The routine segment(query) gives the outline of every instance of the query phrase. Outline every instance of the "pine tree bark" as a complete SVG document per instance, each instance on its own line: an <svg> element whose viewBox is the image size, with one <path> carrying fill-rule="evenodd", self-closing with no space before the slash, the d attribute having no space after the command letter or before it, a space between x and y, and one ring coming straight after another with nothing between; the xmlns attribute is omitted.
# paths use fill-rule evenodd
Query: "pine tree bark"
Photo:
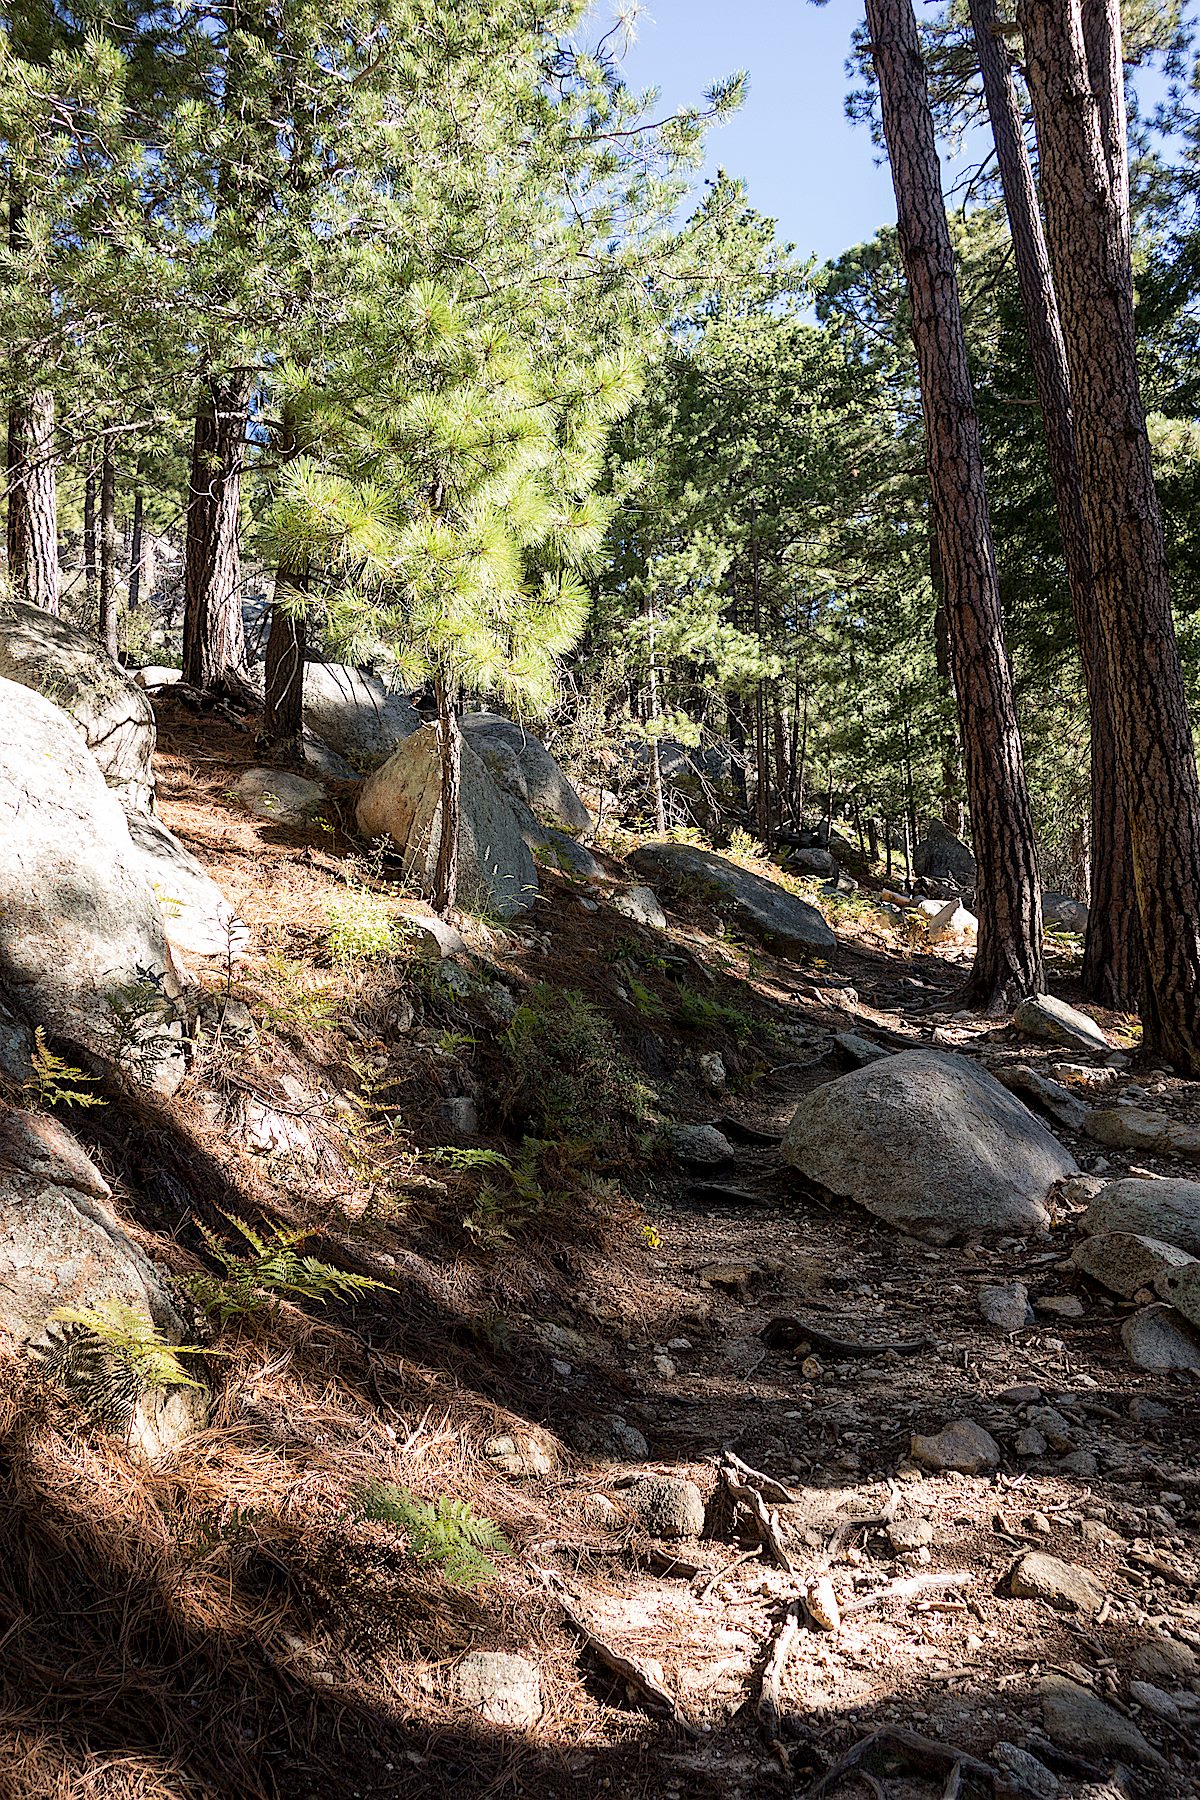
<svg viewBox="0 0 1200 1800"><path fill-rule="evenodd" d="M135 495L130 544L130 560L127 596L127 610L131 616L140 604L143 567L144 543L144 501L140 488Z"/></svg>
<svg viewBox="0 0 1200 1800"><path fill-rule="evenodd" d="M265 705L258 739L262 747L297 764L303 763L303 710L309 570L284 556L277 569L266 652ZM295 457L300 449L294 413L285 406L277 433L276 454L281 464Z"/></svg>
<svg viewBox="0 0 1200 1800"><path fill-rule="evenodd" d="M1037 132L1047 237L1068 357L1080 478L1119 764L1127 802L1146 967L1142 1041L1188 1073L1200 1072L1200 784L1172 617L1166 554L1137 369L1132 270L1123 178L1114 171L1112 53L1103 46L1121 44L1117 0L1111 0L1086 35L1081 0L1017 0Z"/></svg>
<svg viewBox="0 0 1200 1800"><path fill-rule="evenodd" d="M60 612L57 531L57 466L55 448L55 408L53 396L45 389L34 389L28 396L11 403L8 414L6 543L10 588L14 598L54 614Z"/></svg>
<svg viewBox="0 0 1200 1800"><path fill-rule="evenodd" d="M1046 241L1007 45L999 33L995 0L970 0L971 18L1010 227L1016 269L1055 496L1073 614L1088 701L1091 752L1090 802L1093 884L1083 970L1084 991L1103 1004L1122 1009L1136 1008L1142 985L1141 943L1128 820L1121 787L1108 694L1108 677L1094 590L1091 556L1083 506L1066 351ZM1113 70L1106 50L1098 43L1096 53L1106 80Z"/></svg>
<svg viewBox="0 0 1200 1800"><path fill-rule="evenodd" d="M115 467L111 437L106 435L103 442L100 494L99 637L106 649L115 660L119 652L118 605L116 586L117 537L115 514Z"/></svg>
<svg viewBox="0 0 1200 1800"><path fill-rule="evenodd" d="M94 468L90 463L85 474L84 499L84 570L85 594L90 617L98 607L98 568L96 514L96 482Z"/></svg>
<svg viewBox="0 0 1200 1800"><path fill-rule="evenodd" d="M1006 656L980 441L927 85L912 0L867 0L867 15L898 212L898 234L908 284L925 422L932 512L943 569L951 665L959 713L977 876L978 949L969 989L972 1000L994 1012L1043 987L1040 895L1033 832L1009 664Z"/></svg>
<svg viewBox="0 0 1200 1800"><path fill-rule="evenodd" d="M249 400L249 380L243 376L211 378L204 385L197 410L190 475L185 554L183 673L188 684L201 689L218 688L225 678L236 678L246 661L240 592L239 511Z"/></svg>
<svg viewBox="0 0 1200 1800"><path fill-rule="evenodd" d="M461 734L451 693L444 680L436 678L434 683L440 756L440 787L439 836L432 904L438 915L445 917L455 904L457 893L459 857L459 831L461 811Z"/></svg>

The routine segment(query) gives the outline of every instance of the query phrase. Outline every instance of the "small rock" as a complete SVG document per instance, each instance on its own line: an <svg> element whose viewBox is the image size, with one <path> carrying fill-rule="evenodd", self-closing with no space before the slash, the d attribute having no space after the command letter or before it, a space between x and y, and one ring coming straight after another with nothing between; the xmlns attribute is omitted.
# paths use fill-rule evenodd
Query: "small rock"
<svg viewBox="0 0 1200 1800"><path fill-rule="evenodd" d="M889 1052L881 1046L856 1033L847 1031L834 1034L833 1043L842 1059L852 1067L860 1067L887 1056Z"/></svg>
<svg viewBox="0 0 1200 1800"><path fill-rule="evenodd" d="M976 942L978 931L978 918L957 900L949 900L928 920L927 935L929 942L934 944L944 942L968 945Z"/></svg>
<svg viewBox="0 0 1200 1800"><path fill-rule="evenodd" d="M1043 1398L1043 1390L1039 1387L1028 1384L1020 1384L1001 1391L996 1397L998 1403L1011 1407L1018 1407L1039 1404Z"/></svg>
<svg viewBox="0 0 1200 1800"><path fill-rule="evenodd" d="M658 1353L654 1359L654 1367L659 1377L663 1379L671 1379L676 1375L677 1371L676 1365L672 1359L664 1353Z"/></svg>
<svg viewBox="0 0 1200 1800"><path fill-rule="evenodd" d="M1028 1292L1023 1283L1015 1282L1010 1284L984 1287L980 1292L978 1300L980 1315L994 1328L1009 1334L1023 1328L1030 1320Z"/></svg>
<svg viewBox="0 0 1200 1800"><path fill-rule="evenodd" d="M1101 1091L1116 1086L1119 1080L1119 1072L1114 1068L1080 1064L1064 1061L1050 1063L1049 1074L1056 1080L1069 1086L1076 1086L1092 1091Z"/></svg>
<svg viewBox="0 0 1200 1800"><path fill-rule="evenodd" d="M1096 1543L1115 1548L1123 1545L1124 1540L1103 1521L1094 1519L1084 1519L1079 1526L1080 1537L1086 1543Z"/></svg>
<svg viewBox="0 0 1200 1800"><path fill-rule="evenodd" d="M400 928L408 942L428 962L440 962L444 956L465 956L467 952L467 941L459 930L444 919L435 919L423 913L401 912L398 916Z"/></svg>
<svg viewBox="0 0 1200 1800"><path fill-rule="evenodd" d="M486 1440L483 1446L484 1457L502 1472L512 1476L543 1476L551 1471L553 1464L544 1447L535 1438L519 1439L509 1435L497 1435Z"/></svg>
<svg viewBox="0 0 1200 1800"><path fill-rule="evenodd" d="M1123 1233L1144 1234L1152 1239L1167 1243L1193 1255L1200 1256L1200 1182L1182 1179L1142 1179L1128 1178L1107 1183L1089 1205L1083 1223L1089 1233Z"/></svg>
<svg viewBox="0 0 1200 1800"><path fill-rule="evenodd" d="M1119 1106L1093 1110L1086 1127L1088 1136L1109 1148L1148 1150L1164 1150L1168 1148L1172 1122L1167 1114L1131 1105Z"/></svg>
<svg viewBox="0 0 1200 1800"><path fill-rule="evenodd" d="M1026 1516L1023 1522L1024 1529L1035 1535L1049 1536L1053 1528L1049 1517L1041 1512L1035 1512Z"/></svg>
<svg viewBox="0 0 1200 1800"><path fill-rule="evenodd" d="M1059 1470L1063 1473L1085 1478L1091 1478L1097 1475L1099 1467L1097 1456L1087 1450L1075 1450L1062 1457L1058 1465Z"/></svg>
<svg viewBox="0 0 1200 1800"><path fill-rule="evenodd" d="M619 1416L614 1416L609 1425L609 1440L614 1450L631 1461L643 1461L649 1456L649 1447L646 1439L642 1432Z"/></svg>
<svg viewBox="0 0 1200 1800"><path fill-rule="evenodd" d="M1081 1300L1075 1295L1045 1295L1035 1299L1033 1303L1034 1310L1038 1315L1066 1319L1078 1319L1084 1317L1085 1309Z"/></svg>
<svg viewBox="0 0 1200 1800"><path fill-rule="evenodd" d="M612 902L615 909L631 921L651 929L665 930L667 925L666 917L656 895L652 889L643 885L634 885L625 892L615 895Z"/></svg>
<svg viewBox="0 0 1200 1800"><path fill-rule="evenodd" d="M1161 1403L1144 1396L1135 1396L1130 1400L1128 1409L1130 1417L1137 1423L1146 1424L1155 1424L1164 1422L1172 1417L1171 1409Z"/></svg>
<svg viewBox="0 0 1200 1800"><path fill-rule="evenodd" d="M459 1698L489 1723L512 1727L530 1727L542 1717L543 1705L540 1673L536 1665L523 1655L503 1652L473 1651L463 1658L455 1672L454 1687Z"/></svg>
<svg viewBox="0 0 1200 1800"><path fill-rule="evenodd" d="M1014 1596L1044 1600L1060 1611L1077 1612L1087 1617L1094 1616L1103 1604L1103 1593L1085 1571L1046 1553L1031 1551L1021 1557L1010 1572L1009 1589Z"/></svg>
<svg viewBox="0 0 1200 1800"><path fill-rule="evenodd" d="M443 1100L438 1110L451 1131L457 1132L460 1137L479 1137L479 1116L473 1100L466 1094L459 1094L450 1100Z"/></svg>
<svg viewBox="0 0 1200 1800"><path fill-rule="evenodd" d="M1070 1048L1101 1053L1108 1052L1109 1045L1098 1025L1090 1017L1051 995L1039 994L1023 1000L1014 1013L1013 1022L1018 1030L1037 1040L1062 1044Z"/></svg>
<svg viewBox="0 0 1200 1800"><path fill-rule="evenodd" d="M1064 1086L1026 1065L1020 1064L996 1067L995 1071L998 1078L1011 1090L1025 1094L1065 1129L1075 1131L1081 1130L1090 1114L1090 1108Z"/></svg>
<svg viewBox="0 0 1200 1800"><path fill-rule="evenodd" d="M929 1436L914 1434L911 1439L910 1454L915 1462L936 1471L952 1470L973 1475L998 1466L1000 1459L1000 1448L988 1432L972 1420L961 1419L947 1424L939 1433Z"/></svg>
<svg viewBox="0 0 1200 1800"><path fill-rule="evenodd" d="M264 819L286 824L311 822L323 813L326 803L325 789L318 783L285 771L259 767L247 770L239 777L234 790L238 798L248 811Z"/></svg>
<svg viewBox="0 0 1200 1800"><path fill-rule="evenodd" d="M1145 1708L1158 1717L1177 1724L1181 1722L1181 1708L1176 1699L1160 1687L1143 1680L1133 1680L1130 1684L1129 1694L1132 1703Z"/></svg>
<svg viewBox="0 0 1200 1800"><path fill-rule="evenodd" d="M1134 1652L1131 1660L1133 1668L1140 1678L1157 1682L1164 1681L1180 1682L1194 1679L1200 1671L1200 1660L1189 1646L1173 1638L1160 1638L1140 1645Z"/></svg>
<svg viewBox="0 0 1200 1800"><path fill-rule="evenodd" d="M887 1536L893 1550L900 1554L912 1554L932 1544L934 1537L933 1525L926 1519L916 1519L905 1521L891 1521L887 1528Z"/></svg>
<svg viewBox="0 0 1200 1800"><path fill-rule="evenodd" d="M1041 1457L1047 1452L1047 1443L1041 1433L1031 1426L1018 1431L1013 1441L1014 1454L1024 1458Z"/></svg>
<svg viewBox="0 0 1200 1800"><path fill-rule="evenodd" d="M1050 1769L1029 1752L1012 1743L1001 1740L993 1745L991 1755L1001 1774L1001 1794L1033 1800L1055 1800L1059 1793L1059 1781Z"/></svg>
<svg viewBox="0 0 1200 1800"><path fill-rule="evenodd" d="M1045 1730L1054 1743L1093 1762L1114 1757L1161 1767L1163 1760L1132 1721L1125 1718L1087 1689L1061 1675L1050 1675L1039 1684Z"/></svg>
<svg viewBox="0 0 1200 1800"><path fill-rule="evenodd" d="M1027 1419L1030 1426L1042 1433L1052 1449L1061 1452L1070 1449L1074 1442L1074 1428L1062 1413L1053 1407L1044 1406L1032 1409Z"/></svg>
<svg viewBox="0 0 1200 1800"><path fill-rule="evenodd" d="M833 1632L837 1631L841 1622L840 1610L832 1582L828 1576L822 1576L809 1584L805 1596L805 1605L814 1623L821 1629Z"/></svg>
<svg viewBox="0 0 1200 1800"><path fill-rule="evenodd" d="M703 1528L705 1508L700 1490L692 1480L671 1476L647 1475L634 1480L625 1491L625 1497L638 1522L654 1536L666 1539L677 1539L699 1536Z"/></svg>
<svg viewBox="0 0 1200 1800"><path fill-rule="evenodd" d="M620 1518L619 1510L608 1495L593 1494L586 1497L581 1506L585 1520L594 1528L602 1530L612 1530L617 1528Z"/></svg>
<svg viewBox="0 0 1200 1800"><path fill-rule="evenodd" d="M1132 1299L1141 1289L1154 1287L1161 1276L1194 1260L1189 1253L1161 1240L1131 1232L1106 1232L1084 1239L1071 1254L1071 1266L1114 1293Z"/></svg>
<svg viewBox="0 0 1200 1800"><path fill-rule="evenodd" d="M736 1153L729 1141L717 1127L709 1124L686 1124L674 1126L668 1134L669 1147L676 1158L687 1165L700 1168L713 1168L722 1166L735 1160Z"/></svg>
<svg viewBox="0 0 1200 1800"><path fill-rule="evenodd" d="M1136 1366L1151 1371L1185 1370L1200 1371L1200 1339L1168 1305L1154 1305L1140 1310L1125 1321L1121 1333L1125 1349Z"/></svg>
<svg viewBox="0 0 1200 1800"><path fill-rule="evenodd" d="M1200 1261L1193 1261L1186 1265L1164 1268L1159 1274L1154 1285L1158 1294L1173 1305L1192 1326L1200 1327Z"/></svg>
<svg viewBox="0 0 1200 1800"><path fill-rule="evenodd" d="M725 1086L727 1079L727 1071L723 1060L718 1052L709 1052L701 1055L698 1060L698 1068L702 1081L710 1090L717 1091Z"/></svg>

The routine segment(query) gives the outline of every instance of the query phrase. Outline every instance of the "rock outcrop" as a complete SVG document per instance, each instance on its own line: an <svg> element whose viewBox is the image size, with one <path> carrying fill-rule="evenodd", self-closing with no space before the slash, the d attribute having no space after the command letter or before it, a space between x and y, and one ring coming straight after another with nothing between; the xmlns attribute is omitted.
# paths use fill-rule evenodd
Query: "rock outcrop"
<svg viewBox="0 0 1200 1800"><path fill-rule="evenodd" d="M783 1139L782 1158L807 1178L858 1203L900 1229L933 1242L1044 1231L1050 1222L1045 1200L1054 1183L1077 1172L1074 1159L1029 1110L988 1073L966 1058L921 1048L881 1059L819 1087L801 1101Z"/></svg>
<svg viewBox="0 0 1200 1800"><path fill-rule="evenodd" d="M125 810L104 782L95 759L66 713L32 689L0 679L0 977L28 1019L108 1060L161 1091L171 1092L183 1076L185 1050L172 1003L180 990L170 962L158 899L132 842Z"/></svg>
<svg viewBox="0 0 1200 1800"><path fill-rule="evenodd" d="M634 868L653 882L692 899L708 895L736 925L784 957L802 957L836 948L836 937L818 909L766 877L747 870L717 854L691 845L657 842L642 845L629 860Z"/></svg>
<svg viewBox="0 0 1200 1800"><path fill-rule="evenodd" d="M91 751L105 781L129 808L150 808L154 792L152 758L156 736L153 710L146 694L94 639L66 620L19 602L0 605L0 676L41 694L65 714Z"/></svg>
<svg viewBox="0 0 1200 1800"><path fill-rule="evenodd" d="M465 910L510 917L527 909L537 896L537 877L533 856L523 836L520 815L467 742L461 745L458 902ZM441 837L441 770L437 728L428 724L405 740L382 767L365 781L357 806L357 826L369 839L389 838L404 859L405 869L426 895L432 892Z"/></svg>
<svg viewBox="0 0 1200 1800"><path fill-rule="evenodd" d="M976 876L976 861L969 847L939 820L929 820L924 836L914 849L913 868L917 875L940 881L951 881L965 891L974 887Z"/></svg>

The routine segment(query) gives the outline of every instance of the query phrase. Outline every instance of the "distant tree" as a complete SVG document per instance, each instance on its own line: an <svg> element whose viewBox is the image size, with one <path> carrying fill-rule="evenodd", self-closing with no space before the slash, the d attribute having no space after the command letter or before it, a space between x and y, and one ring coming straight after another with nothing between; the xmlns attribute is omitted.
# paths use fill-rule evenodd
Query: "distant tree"
<svg viewBox="0 0 1200 1800"><path fill-rule="evenodd" d="M1113 722L1129 814L1147 974L1143 1038L1184 1072L1200 1072L1200 792L1192 731L1175 638L1165 546L1139 381L1123 138L1114 124L1122 105L1113 74L1120 71L1120 21L1114 0L1019 0L1018 9L1037 131L1047 234L1070 371L1079 466L1099 617L1106 651Z"/></svg>
<svg viewBox="0 0 1200 1800"><path fill-rule="evenodd" d="M942 567L951 662L960 719L974 848L977 864L978 949L970 988L978 1002L995 1011L1042 987L1041 906L1033 829L1002 621L980 440L924 66L911 0L868 0L867 16L898 213L898 230L908 283L925 418L932 508Z"/></svg>

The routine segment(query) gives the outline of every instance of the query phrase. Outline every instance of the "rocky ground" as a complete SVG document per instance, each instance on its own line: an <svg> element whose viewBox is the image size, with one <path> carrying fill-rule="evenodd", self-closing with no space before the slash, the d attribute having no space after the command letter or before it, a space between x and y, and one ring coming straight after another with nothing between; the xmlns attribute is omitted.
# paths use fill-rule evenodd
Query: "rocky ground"
<svg viewBox="0 0 1200 1800"><path fill-rule="evenodd" d="M1136 1064L1126 1021L1100 1016L1105 1045L1071 1050L957 1009L964 953L934 954L844 916L835 947L783 957L731 929L703 888L669 896L664 927L629 897L630 871L603 851L598 876L542 867L538 911L507 929L463 925L467 948L443 961L410 942L403 962L329 958L330 922L347 880L398 913L412 902L343 835L338 784L317 818L255 818L237 798L251 754L245 733L161 701L160 812L246 918L252 947L236 972L207 961L208 1045L186 1085L126 1131L97 1111L81 1124L143 1243L182 1280L232 1207L308 1225L307 1249L387 1285L349 1302L288 1303L216 1335L210 1426L147 1467L49 1404L33 1434L13 1402L5 1428L4 1501L9 1525L4 1750L13 1795L524 1795L1013 1794L1109 1797L1192 1794L1200 1782L1200 1439L1195 1368L1142 1368L1128 1322L1160 1304L1148 1276L1125 1298L1071 1262L1093 1194L1120 1175L1190 1176L1200 1087ZM878 1052L920 1046L961 1054L1029 1094L1080 1171L1055 1185L1051 1231L934 1245L898 1231L785 1162L779 1140L815 1090ZM367 1475L465 1502L504 1533L489 1581L458 1585L354 1499ZM573 1050L594 1136L541 1145L525 1188L511 1170L546 1097L521 1084L568 992L583 995L612 1035Z"/></svg>

